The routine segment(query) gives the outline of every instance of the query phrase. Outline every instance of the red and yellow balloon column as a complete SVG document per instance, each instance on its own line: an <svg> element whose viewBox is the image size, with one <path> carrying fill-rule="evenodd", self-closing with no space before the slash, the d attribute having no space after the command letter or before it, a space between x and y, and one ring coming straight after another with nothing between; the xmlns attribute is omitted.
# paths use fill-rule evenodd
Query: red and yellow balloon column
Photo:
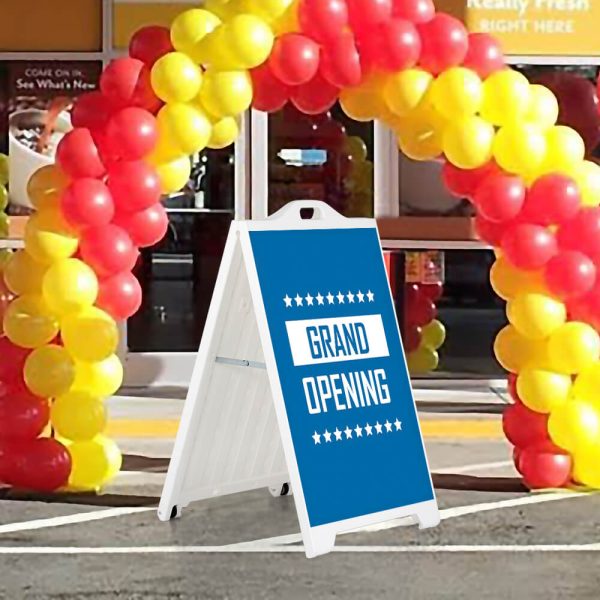
<svg viewBox="0 0 600 600"><path fill-rule="evenodd" d="M207 9L189 9L174 21L170 30L146 27L133 37L129 57L112 61L102 76L100 91L84 96L73 109L73 129L59 145L56 165L36 172L29 185L31 199L38 211L28 224L24 250L7 263L4 274L7 287L18 296L5 311L0 377L21 409L11 408L13 423L31 423L26 435L4 437L0 446L0 475L7 483L40 489L100 487L118 471L121 457L114 443L102 435L106 417L102 400L118 388L123 370L116 356L118 320L125 319L139 307L140 289L131 272L139 248L155 242L164 234L166 219L159 195L179 189L189 177L188 156L206 147L226 147L238 135L237 116L250 106L272 112L291 102L302 112L315 115L327 110L338 100L348 116L359 121L382 119L396 132L400 150L415 160L444 160L444 178L451 191L474 201L479 235L498 250L491 278L496 291L507 300L509 324L499 335L494 347L500 363L515 376L515 405L504 414L505 429L526 483L533 487L562 486L574 482L600 488L600 349L597 268L600 264L600 167L584 160L584 141L572 128L557 125L558 104L553 92L506 67L496 41L486 34L469 34L458 20L436 11L430 0L208 0ZM50 402L54 438L38 438Z"/></svg>

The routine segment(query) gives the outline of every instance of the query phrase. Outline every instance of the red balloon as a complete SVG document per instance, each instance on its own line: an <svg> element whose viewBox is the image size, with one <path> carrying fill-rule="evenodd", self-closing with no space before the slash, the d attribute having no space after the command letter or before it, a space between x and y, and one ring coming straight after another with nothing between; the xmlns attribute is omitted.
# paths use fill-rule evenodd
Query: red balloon
<svg viewBox="0 0 600 600"><path fill-rule="evenodd" d="M491 161L476 169L466 170L458 168L448 161L444 161L442 168L442 178L445 185L450 193L459 198L466 198L471 199L474 195L477 188L484 179L489 175L500 171L494 161Z"/></svg>
<svg viewBox="0 0 600 600"><path fill-rule="evenodd" d="M99 180L90 178L81 178L72 182L62 195L61 202L61 210L63 215L70 224L77 228L107 225L114 217L114 203L109 190L106 185Z"/></svg>
<svg viewBox="0 0 600 600"><path fill-rule="evenodd" d="M159 136L156 118L149 112L139 107L128 107L119 111L110 119L107 129L107 149L113 157L128 160L135 160L143 158L154 150Z"/></svg>
<svg viewBox="0 0 600 600"><path fill-rule="evenodd" d="M496 38L486 33L470 33L468 36L468 50L463 63L464 67L471 69L484 79L494 72L505 68L505 61L501 46Z"/></svg>
<svg viewBox="0 0 600 600"><path fill-rule="evenodd" d="M142 292L141 287L136 277L130 271L124 271L106 279L99 280L99 292L96 305L112 316L115 320L120 321L125 320L134 315L141 305L142 299Z"/></svg>
<svg viewBox="0 0 600 600"><path fill-rule="evenodd" d="M174 50L171 41L169 28L160 26L148 26L140 29L135 32L130 41L129 48L129 57L143 61L150 69L157 60L166 54Z"/></svg>
<svg viewBox="0 0 600 600"><path fill-rule="evenodd" d="M124 229L129 235L134 244L139 247L150 247L162 240L169 226L169 221L167 213L165 209L161 203L157 203L144 210L131 213L120 213L116 215L114 223Z"/></svg>
<svg viewBox="0 0 600 600"><path fill-rule="evenodd" d="M22 348L14 344L6 336L0 336L0 356L3 358L0 361L0 385L9 386L22 382L23 378L23 368L27 357L31 351L30 349Z"/></svg>
<svg viewBox="0 0 600 600"><path fill-rule="evenodd" d="M576 251L561 251L549 260L546 265L544 275L549 291L561 299L572 299L583 295L592 289L596 280L596 269L593 262L583 253Z"/></svg>
<svg viewBox="0 0 600 600"><path fill-rule="evenodd" d="M443 293L443 284L440 282L436 283L421 284L419 289L421 293L435 303L437 301L442 297Z"/></svg>
<svg viewBox="0 0 600 600"><path fill-rule="evenodd" d="M371 30L376 26L389 20L392 15L392 0L347 0L350 27L355 32L359 34Z"/></svg>
<svg viewBox="0 0 600 600"><path fill-rule="evenodd" d="M348 25L348 7L345 0L300 0L298 7L298 21L302 32L314 39L322 43L327 43L337 38Z"/></svg>
<svg viewBox="0 0 600 600"><path fill-rule="evenodd" d="M53 491L67 484L71 469L71 457L64 445L52 438L38 438L38 439L21 442L14 447L14 454L11 465L6 468L5 478L6 482L15 487L45 492Z"/></svg>
<svg viewBox="0 0 600 600"><path fill-rule="evenodd" d="M520 177L499 173L487 176L476 189L473 201L483 217L490 221L497 222L504 222L512 220L519 214L525 200L526 190L524 183Z"/></svg>
<svg viewBox="0 0 600 600"><path fill-rule="evenodd" d="M321 53L320 74L331 84L339 88L356 86L360 83L362 76L360 58L352 32L346 32L323 48Z"/></svg>
<svg viewBox="0 0 600 600"><path fill-rule="evenodd" d="M514 448L513 446L513 459L514 465L517 471L521 474L522 474L521 468L520 465L520 461L522 450L521 448L515 446Z"/></svg>
<svg viewBox="0 0 600 600"><path fill-rule="evenodd" d="M405 284L404 289L404 302L405 306L409 306L414 304L420 301L422 297L419 284L412 283L410 284Z"/></svg>
<svg viewBox="0 0 600 600"><path fill-rule="evenodd" d="M339 92L339 88L333 85L324 79L320 73L316 73L318 74L310 81L300 86L294 88L291 93L291 100L294 106L302 113L313 115L320 114L329 110L336 102Z"/></svg>
<svg viewBox="0 0 600 600"><path fill-rule="evenodd" d="M403 340L404 344L404 348L406 352L411 352L415 350L420 346L422 335L422 328L412 323L407 323L404 330Z"/></svg>
<svg viewBox="0 0 600 600"><path fill-rule="evenodd" d="M576 216L581 204L581 198L578 187L574 180L562 174L557 173L545 175L537 179L530 188L523 206L523 216L527 221L544 225L560 224Z"/></svg>
<svg viewBox="0 0 600 600"><path fill-rule="evenodd" d="M385 70L395 71L413 67L418 61L421 50L421 42L419 34L414 24L404 19L394 18L382 24L374 31L368 31L361 40L360 50L368 64L374 65Z"/></svg>
<svg viewBox="0 0 600 600"><path fill-rule="evenodd" d="M600 286L598 280L596 284L589 292L582 296L570 300L567 306L569 319L580 321L587 323L600 332Z"/></svg>
<svg viewBox="0 0 600 600"><path fill-rule="evenodd" d="M407 323L423 327L435 319L437 315L437 310L435 304L430 299L423 295L419 295L418 301L405 304L405 319Z"/></svg>
<svg viewBox="0 0 600 600"><path fill-rule="evenodd" d="M71 114L71 123L74 128L87 128L91 131L94 132L105 128L112 114L114 109L108 100L100 91L94 91L81 95L75 102Z"/></svg>
<svg viewBox="0 0 600 600"><path fill-rule="evenodd" d="M526 270L534 270L542 267L557 253L557 245L555 235L543 226L532 224L520 223L510 227L502 237L501 247L506 257L515 267Z"/></svg>
<svg viewBox="0 0 600 600"><path fill-rule="evenodd" d="M273 75L285 84L291 86L300 85L309 81L315 76L319 67L319 45L310 38L298 33L286 33L276 38L268 63Z"/></svg>
<svg viewBox="0 0 600 600"><path fill-rule="evenodd" d="M118 211L133 212L146 209L158 202L161 195L160 181L156 172L150 165L143 161L130 161L119 163L113 166L108 174L107 184L115 202Z"/></svg>
<svg viewBox="0 0 600 600"><path fill-rule="evenodd" d="M497 222L488 220L480 214L477 214L474 220L474 228L475 232L480 239L491 246L498 247L501 245L503 237L508 230L513 224L509 222Z"/></svg>
<svg viewBox="0 0 600 600"><path fill-rule="evenodd" d="M257 110L268 112L274 112L279 110L284 107L290 97L290 87L285 84L276 77L272 72L268 62L250 71L253 85L253 97L252 106Z"/></svg>
<svg viewBox="0 0 600 600"><path fill-rule="evenodd" d="M577 250L584 253L596 263L600 262L600 207L584 207L576 214L574 218L561 225L557 232L557 238L559 246L563 249L573 250Z"/></svg>
<svg viewBox="0 0 600 600"><path fill-rule="evenodd" d="M150 70L142 61L128 57L124 57L112 60L102 73L100 80L100 88L105 97L116 107L136 106L145 109L154 114L158 111L162 104L153 91L150 79Z"/></svg>
<svg viewBox="0 0 600 600"><path fill-rule="evenodd" d="M49 420L49 404L47 400L33 396L29 392L0 399L0 438L18 440L35 439L42 433Z"/></svg>
<svg viewBox="0 0 600 600"><path fill-rule="evenodd" d="M116 225L110 224L105 226L87 229L80 240L79 251L82 258L96 273L100 277L105 278L126 270L131 270L135 265L139 254L130 237L126 231Z"/></svg>
<svg viewBox="0 0 600 600"><path fill-rule="evenodd" d="M56 157L57 162L63 171L73 179L88 177L93 178L101 178L105 173L105 167L101 159L96 145L89 130L85 128L75 128L66 134L60 141L57 148Z"/></svg>
<svg viewBox="0 0 600 600"><path fill-rule="evenodd" d="M464 25L457 19L444 13L437 13L430 21L418 25L418 29L421 39L421 51L420 64L422 68L436 75L450 67L459 65L464 61L468 48L468 34Z"/></svg>
<svg viewBox="0 0 600 600"><path fill-rule="evenodd" d="M530 445L542 442L549 442L549 437L547 427L548 415L532 411L520 403L516 403L507 407L503 413L502 421L504 433L511 444L520 448L525 448Z"/></svg>
<svg viewBox="0 0 600 600"><path fill-rule="evenodd" d="M550 442L528 446L520 451L518 463L525 484L531 489L557 488L565 486L570 481L573 464L572 457L565 451Z"/></svg>
<svg viewBox="0 0 600 600"><path fill-rule="evenodd" d="M428 22L435 16L435 7L432 0L393 0L392 13L393 17L399 17L410 21L416 24Z"/></svg>

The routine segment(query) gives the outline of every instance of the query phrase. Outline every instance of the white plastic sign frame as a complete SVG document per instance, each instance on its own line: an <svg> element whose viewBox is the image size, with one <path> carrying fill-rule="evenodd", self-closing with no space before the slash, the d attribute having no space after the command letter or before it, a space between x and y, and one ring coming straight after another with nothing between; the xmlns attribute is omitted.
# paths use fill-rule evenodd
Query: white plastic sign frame
<svg viewBox="0 0 600 600"><path fill-rule="evenodd" d="M192 501L291 482L307 558L332 551L337 534L401 517L416 516L421 529L439 524L440 517L426 458L375 221L371 219L346 219L322 202L296 200L264 221L235 221L231 225L158 510L159 519L166 521L181 514L181 509ZM328 334L328 327L357 325L359 343L346 336L346 340L307 347L307 331ZM336 297L322 286L329 281L349 283ZM334 370L352 369L344 377L347 400L340 400L339 376ZM362 392L350 394L348 381L366 386ZM349 289L362 272L365 289ZM298 260L287 270L282 262L291 256ZM312 209L312 218L302 218L301 209ZM342 261L346 253L354 257L349 267ZM296 274L302 283L292 289ZM330 356L335 345L339 355ZM363 364L374 368L362 371Z"/></svg>

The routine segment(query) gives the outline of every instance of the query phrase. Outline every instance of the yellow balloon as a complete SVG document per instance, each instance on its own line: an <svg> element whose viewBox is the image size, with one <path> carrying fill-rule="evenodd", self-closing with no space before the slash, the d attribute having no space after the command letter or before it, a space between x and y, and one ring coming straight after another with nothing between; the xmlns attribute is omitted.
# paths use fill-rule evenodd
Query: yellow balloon
<svg viewBox="0 0 600 600"><path fill-rule="evenodd" d="M504 69L491 74L485 81L483 85L483 98L480 113L482 118L492 124L501 126L519 119L524 118L530 105L530 86L526 77L516 71L509 69Z"/></svg>
<svg viewBox="0 0 600 600"><path fill-rule="evenodd" d="M426 347L436 350L442 346L446 337L446 331L444 325L439 320L435 319L422 328L421 344Z"/></svg>
<svg viewBox="0 0 600 600"><path fill-rule="evenodd" d="M583 206L596 206L600 205L600 166L593 162L585 160L585 161L574 164L563 170L565 174L573 178L578 185L582 200Z"/></svg>
<svg viewBox="0 0 600 600"><path fill-rule="evenodd" d="M573 396L586 402L594 404L600 409L600 397L599 393L600 387L600 362L595 362L580 372L576 377L573 384Z"/></svg>
<svg viewBox="0 0 600 600"><path fill-rule="evenodd" d="M499 256L492 265L490 272L490 281L493 289L498 296L505 300L509 300L519 294L531 292L546 293L546 289L542 272L525 271L514 267L504 256Z"/></svg>
<svg viewBox="0 0 600 600"><path fill-rule="evenodd" d="M57 208L62 194L70 182L67 177L57 165L47 165L40 168L33 173L29 179L27 185L27 192L29 199L33 206L39 210L43 210L47 208Z"/></svg>
<svg viewBox="0 0 600 600"><path fill-rule="evenodd" d="M123 367L117 355L113 355L103 361L95 362L87 362L77 361L75 364L75 380L72 387L73 390L86 391L92 395L104 398L114 395L121 386L123 381Z"/></svg>
<svg viewBox="0 0 600 600"><path fill-rule="evenodd" d="M377 118L384 112L385 104L380 92L384 85L385 79L377 75L372 75L358 86L344 88L340 91L339 102L342 109L347 116L356 121L367 122Z"/></svg>
<svg viewBox="0 0 600 600"><path fill-rule="evenodd" d="M51 410L51 423L57 434L72 441L89 440L105 430L107 418L105 409L101 399L82 391L72 391L58 397L53 403Z"/></svg>
<svg viewBox="0 0 600 600"><path fill-rule="evenodd" d="M474 115L479 111L483 97L483 89L480 77L470 69L462 67L452 67L442 72L434 81L431 86L431 100L436 109L447 119L455 119L461 117Z"/></svg>
<svg viewBox="0 0 600 600"><path fill-rule="evenodd" d="M295 32L299 32L300 28L298 20L298 8L299 0L292 0L283 14L270 23L273 31L276 36L279 36L285 33Z"/></svg>
<svg viewBox="0 0 600 600"><path fill-rule="evenodd" d="M4 268L3 274L6 285L14 294L20 295L40 293L42 286L42 281L48 266L35 260L23 250L19 250L11 255Z"/></svg>
<svg viewBox="0 0 600 600"><path fill-rule="evenodd" d="M73 256L78 246L78 239L73 229L66 223L59 209L45 209L33 214L26 223L24 238L26 251L37 261L43 263L50 263Z"/></svg>
<svg viewBox="0 0 600 600"><path fill-rule="evenodd" d="M267 23L271 23L282 16L292 4L292 0L230 0L231 3L239 8L238 12L243 13L253 14L259 17Z"/></svg>
<svg viewBox="0 0 600 600"><path fill-rule="evenodd" d="M367 157L367 146L361 137L357 136L350 136L345 139L343 148L354 164L366 161Z"/></svg>
<svg viewBox="0 0 600 600"><path fill-rule="evenodd" d="M214 117L234 116L248 109L252 101L252 81L247 71L206 71L204 81L198 98L201 105Z"/></svg>
<svg viewBox="0 0 600 600"><path fill-rule="evenodd" d="M474 169L488 163L492 156L492 149L495 134L494 127L489 123L477 116L468 116L451 121L445 129L443 139L443 150L446 157L452 164L462 169Z"/></svg>
<svg viewBox="0 0 600 600"><path fill-rule="evenodd" d="M9 236L10 228L9 219L7 214L3 212L0 212L0 238L5 238Z"/></svg>
<svg viewBox="0 0 600 600"><path fill-rule="evenodd" d="M396 132L400 149L406 156L414 160L431 160L441 155L445 123L441 116L433 109L418 111L406 117L400 119Z"/></svg>
<svg viewBox="0 0 600 600"><path fill-rule="evenodd" d="M572 385L570 376L541 369L526 368L518 375L517 382L517 392L519 397L526 406L534 411L542 413L548 413L564 403L568 400Z"/></svg>
<svg viewBox="0 0 600 600"><path fill-rule="evenodd" d="M399 116L405 116L418 107L424 98L433 81L433 76L429 73L420 69L406 69L389 75L386 80L383 90L383 97L386 104L390 111Z"/></svg>
<svg viewBox="0 0 600 600"><path fill-rule="evenodd" d="M5 185L0 185L0 211L5 211L8 206L9 202L9 198L8 191Z"/></svg>
<svg viewBox="0 0 600 600"><path fill-rule="evenodd" d="M231 8L232 4L231 0L206 0L203 5L205 9L209 11L219 17L222 21L227 19L232 16L231 12Z"/></svg>
<svg viewBox="0 0 600 600"><path fill-rule="evenodd" d="M51 310L60 315L65 315L72 312L76 312L86 307L93 305L97 297L98 291L98 280L93 270L81 260L75 259L66 259L57 262L50 267L44 276L42 288L43 295Z"/></svg>
<svg viewBox="0 0 600 600"><path fill-rule="evenodd" d="M206 114L197 107L186 103L172 103L164 106L159 112L157 116L158 129L162 144L176 149L178 155L191 155L201 151L206 147L211 134L211 123Z"/></svg>
<svg viewBox="0 0 600 600"><path fill-rule="evenodd" d="M578 448L583 448L598 442L600 438L600 411L596 408L589 404L577 399L572 399L554 409L550 414L548 422L548 430L551 440L558 446L572 452L576 452Z"/></svg>
<svg viewBox="0 0 600 600"><path fill-rule="evenodd" d="M122 464L122 456L115 442L100 435L91 440L73 442L69 447L69 451L72 461L72 469L69 480L69 487L81 490L98 490L118 474Z"/></svg>
<svg viewBox="0 0 600 600"><path fill-rule="evenodd" d="M202 84L202 73L200 67L186 54L179 52L170 52L158 59L152 68L151 75L151 84L156 95L166 103L185 102L191 101L198 93Z"/></svg>
<svg viewBox="0 0 600 600"><path fill-rule="evenodd" d="M66 349L61 346L50 344L33 350L26 359L24 370L24 379L32 393L44 398L52 398L65 394L73 383L75 375L75 364Z"/></svg>
<svg viewBox="0 0 600 600"><path fill-rule="evenodd" d="M230 68L239 69L251 69L260 65L267 60L273 47L274 35L268 24L259 17L249 14L238 14L226 23L223 39L226 52L232 56L234 61Z"/></svg>
<svg viewBox="0 0 600 600"><path fill-rule="evenodd" d="M558 125L549 129L546 134L546 143L547 147L546 158L543 165L544 172L560 171L582 162L585 155L585 144L579 133L569 127Z"/></svg>
<svg viewBox="0 0 600 600"><path fill-rule="evenodd" d="M53 340L58 333L59 325L55 316L51 312L47 304L40 295L24 295L13 300L6 310L3 321L4 334L16 345L26 348L36 348L47 344Z"/></svg>
<svg viewBox="0 0 600 600"><path fill-rule="evenodd" d="M240 131L237 117L227 116L212 122L212 128L210 137L207 146L212 149L222 149L232 144L238 138Z"/></svg>
<svg viewBox="0 0 600 600"><path fill-rule="evenodd" d="M585 323L575 321L571 321L562 325L553 332L549 339L548 346L549 357L556 370L568 374L577 374L590 366L600 358L600 337L593 327Z"/></svg>
<svg viewBox="0 0 600 600"><path fill-rule="evenodd" d="M543 131L539 127L523 122L507 124L498 130L495 137L493 147L493 154L496 161L503 169L512 173L521 174L526 174L536 171L542 164L546 155L546 138Z"/></svg>
<svg viewBox="0 0 600 600"><path fill-rule="evenodd" d="M506 310L509 322L524 336L531 339L544 339L566 322L567 314L566 307L563 303L548 295L534 292L518 294L507 303Z"/></svg>
<svg viewBox="0 0 600 600"><path fill-rule="evenodd" d="M545 130L550 128L555 125L558 118L559 110L558 100L552 91L542 85L535 84L530 86L530 101L527 112L525 116L525 120L540 128Z"/></svg>
<svg viewBox="0 0 600 600"><path fill-rule="evenodd" d="M574 462L572 475L574 480L591 488L596 489L600 489L600 443L597 443L578 449L574 456Z"/></svg>
<svg viewBox="0 0 600 600"><path fill-rule="evenodd" d="M221 23L221 19L215 14L207 10L196 8L192 8L181 13L173 20L171 27L171 40L174 48L179 52L189 55L195 62L200 63L202 58L195 55L196 46L203 38L217 28Z"/></svg>
<svg viewBox="0 0 600 600"><path fill-rule="evenodd" d="M11 249L0 249L0 275L4 270L6 266L10 261L14 253Z"/></svg>
<svg viewBox="0 0 600 600"><path fill-rule="evenodd" d="M434 371L438 367L439 359L437 352L429 347L423 346L416 350L408 353L407 358L407 363L408 369L411 374L423 374Z"/></svg>
<svg viewBox="0 0 600 600"><path fill-rule="evenodd" d="M94 306L88 306L77 312L71 313L65 316L61 323L61 337L65 347L75 360L91 362L101 361L109 357L117 350L119 338L117 325L113 318L106 312Z"/></svg>
<svg viewBox="0 0 600 600"><path fill-rule="evenodd" d="M9 180L9 159L7 155L1 152L0 157L0 185L4 186L8 184Z"/></svg>
<svg viewBox="0 0 600 600"><path fill-rule="evenodd" d="M191 174L191 162L189 156L182 156L166 161L161 161L157 163L150 161L153 165L158 175L161 185L161 190L163 194L170 194L181 190L189 181Z"/></svg>
<svg viewBox="0 0 600 600"><path fill-rule="evenodd" d="M497 359L503 368L510 372L517 373L521 371L527 366L533 367L544 368L547 362L545 354L545 345L539 342L526 338L519 333L513 325L507 325L497 335L494 342L494 352Z"/></svg>

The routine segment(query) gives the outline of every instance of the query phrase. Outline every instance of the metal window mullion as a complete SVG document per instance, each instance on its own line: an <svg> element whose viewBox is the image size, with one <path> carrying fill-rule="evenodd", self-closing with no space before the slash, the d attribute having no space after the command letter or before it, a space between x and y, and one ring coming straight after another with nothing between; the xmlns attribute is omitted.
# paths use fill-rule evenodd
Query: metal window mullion
<svg viewBox="0 0 600 600"><path fill-rule="evenodd" d="M268 214L268 114L263 112L252 109L250 117L250 185L251 219L266 219Z"/></svg>
<svg viewBox="0 0 600 600"><path fill-rule="evenodd" d="M374 217L394 217L399 216L399 193L399 157L395 137L390 128L380 121L374 121Z"/></svg>

